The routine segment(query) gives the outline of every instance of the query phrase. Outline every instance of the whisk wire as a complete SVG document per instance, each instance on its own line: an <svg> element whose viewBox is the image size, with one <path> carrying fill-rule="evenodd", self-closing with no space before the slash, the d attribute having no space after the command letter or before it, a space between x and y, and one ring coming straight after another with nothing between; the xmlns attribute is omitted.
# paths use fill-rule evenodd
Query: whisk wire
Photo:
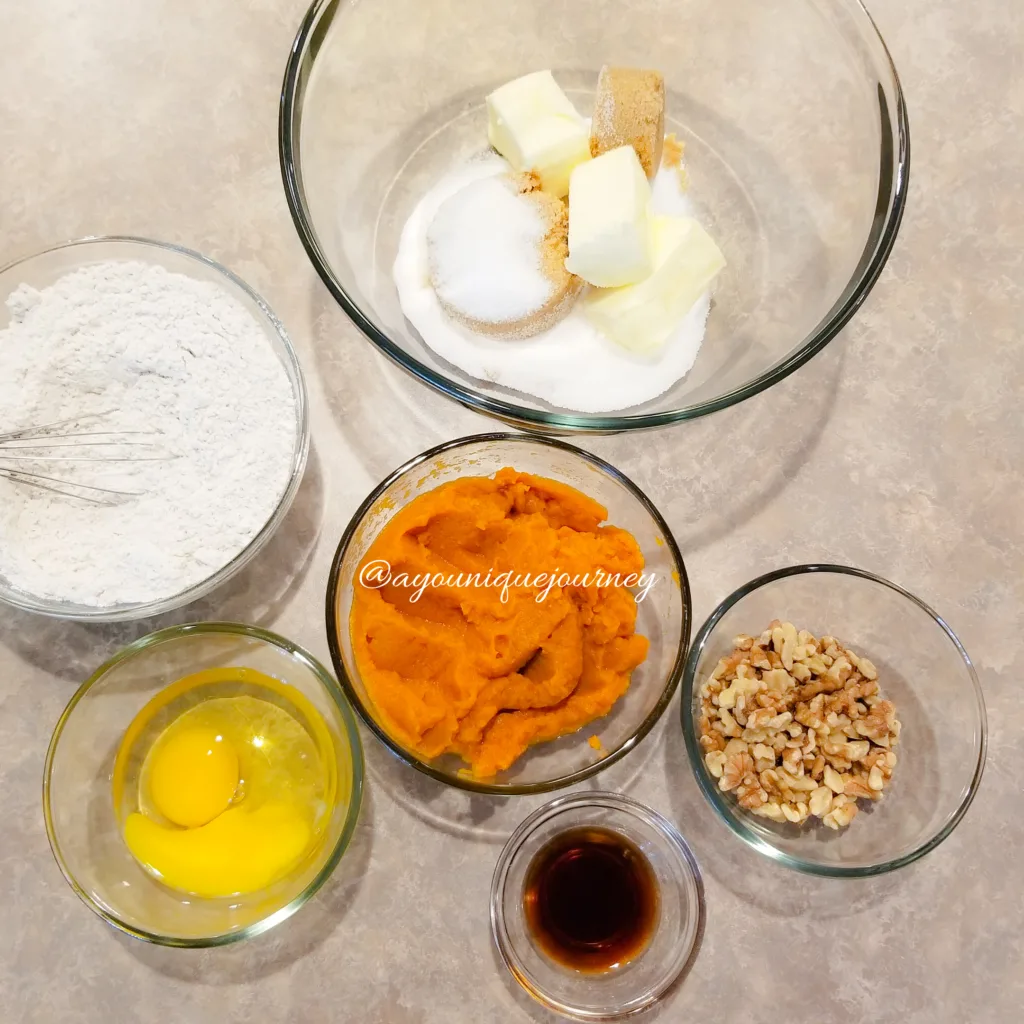
<svg viewBox="0 0 1024 1024"><path fill-rule="evenodd" d="M142 496L142 492L132 492L79 483L65 479L21 470L10 470L0 466L0 477L40 489L101 505L116 505L127 499Z"/></svg>
<svg viewBox="0 0 1024 1024"><path fill-rule="evenodd" d="M16 437L0 435L0 447L57 447L62 445L52 445L47 443L37 444L37 442L51 439L78 439L90 437L115 437L135 435L152 436L143 431L99 431L91 432L38 435L28 435ZM109 444L138 445L151 444L149 442L128 441L124 442L114 441L88 442L73 441L72 443L90 446Z"/></svg>
<svg viewBox="0 0 1024 1024"><path fill-rule="evenodd" d="M110 411L74 417L0 433L0 477L15 483L50 491L68 497L106 505L117 504L129 498L139 497L143 493L85 483L16 467L10 468L11 463L124 463L165 461L177 457L165 451L155 455L125 454L84 455L80 454L51 454L56 450L70 448L81 451L101 448L161 450L159 445L151 441L120 440L127 437L153 437L149 432L137 430L117 430L61 431L64 427L110 416ZM99 437L117 439L96 441L90 439Z"/></svg>
<svg viewBox="0 0 1024 1024"><path fill-rule="evenodd" d="M51 436L52 429L96 419L110 415L110 409L102 412L92 413L28 427L18 429L0 434L0 442L28 436Z"/></svg>

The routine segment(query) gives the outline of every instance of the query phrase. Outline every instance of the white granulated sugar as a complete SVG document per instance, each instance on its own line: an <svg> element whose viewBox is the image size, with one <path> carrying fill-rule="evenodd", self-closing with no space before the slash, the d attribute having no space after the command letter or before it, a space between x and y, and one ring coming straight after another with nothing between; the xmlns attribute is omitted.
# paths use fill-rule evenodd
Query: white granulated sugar
<svg viewBox="0 0 1024 1024"><path fill-rule="evenodd" d="M540 309L552 296L556 285L541 270L541 244L549 227L537 206L516 193L506 178L499 176L472 181L440 203L426 232L433 283L441 301L473 320L494 323L520 320Z"/></svg>
<svg viewBox="0 0 1024 1024"><path fill-rule="evenodd" d="M7 300L12 324L0 333L0 433L93 413L106 413L101 420L89 420L80 430L139 430L155 434L159 452L176 456L166 461L67 464L23 462L18 466L84 483L142 493L116 506L98 506L0 478L0 574L12 585L36 596L100 607L168 598L205 580L241 552L265 524L285 491L290 477L296 439L294 399L289 377L256 318L222 287L137 261L102 262L74 271L41 291L22 284ZM114 449L90 449L82 454L109 454Z"/></svg>
<svg viewBox="0 0 1024 1024"><path fill-rule="evenodd" d="M472 182L508 173L511 167L500 157L491 156L466 162L438 181L420 200L404 226L393 270L393 275L403 313L432 351L471 377L526 394L559 408L592 413L608 412L642 404L661 395L687 374L696 360L704 335L711 302L710 292L700 297L659 352L652 357L636 356L607 339L586 318L578 305L562 320L549 329L525 339L501 341L468 331L448 317L431 285L428 264L427 230L444 201ZM676 170L661 168L652 184L652 212L678 215L693 214L690 198L682 192Z"/></svg>

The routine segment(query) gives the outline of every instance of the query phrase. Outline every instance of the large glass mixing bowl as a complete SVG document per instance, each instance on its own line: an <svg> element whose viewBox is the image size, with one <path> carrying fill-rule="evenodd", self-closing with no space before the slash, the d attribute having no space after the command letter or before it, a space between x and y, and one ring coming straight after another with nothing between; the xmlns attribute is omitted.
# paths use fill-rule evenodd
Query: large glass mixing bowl
<svg viewBox="0 0 1024 1024"><path fill-rule="evenodd" d="M756 394L786 376L827 344L850 319L875 282L891 250L905 205L909 165L908 118L895 68L868 11L856 0L637 0L625 5L576 0L436 0L412 5L405 0L316 0L303 21L288 60L281 103L280 152L288 203L307 253L335 299L375 346L414 376L464 405L518 426L557 432L608 432L670 424L718 410ZM550 68L580 111L589 117L598 70L605 63L657 68L666 75L667 127L684 141L692 196L729 263L719 282L705 340L691 372L654 401L610 414L580 414L471 377L433 353L402 314L392 276L400 231L417 200L454 162L486 146L485 94L526 72Z"/></svg>

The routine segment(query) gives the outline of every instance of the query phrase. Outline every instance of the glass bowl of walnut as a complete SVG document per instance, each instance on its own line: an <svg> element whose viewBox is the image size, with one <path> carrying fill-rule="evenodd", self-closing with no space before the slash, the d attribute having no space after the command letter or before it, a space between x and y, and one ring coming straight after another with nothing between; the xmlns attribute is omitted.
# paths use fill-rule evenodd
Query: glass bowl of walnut
<svg viewBox="0 0 1024 1024"><path fill-rule="evenodd" d="M741 587L719 605L695 637L683 678L682 723L689 757L701 790L727 826L756 850L789 867L818 875L852 877L882 873L906 865L936 847L959 823L977 791L984 765L987 729L984 702L975 670L958 638L932 609L893 583L864 571L836 565L801 565L772 572Z"/></svg>

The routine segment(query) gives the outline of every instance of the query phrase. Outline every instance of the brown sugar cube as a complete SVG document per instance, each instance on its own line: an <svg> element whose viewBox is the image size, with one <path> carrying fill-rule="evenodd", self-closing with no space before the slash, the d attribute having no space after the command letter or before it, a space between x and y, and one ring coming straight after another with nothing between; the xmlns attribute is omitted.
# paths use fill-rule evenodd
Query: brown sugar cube
<svg viewBox="0 0 1024 1024"><path fill-rule="evenodd" d="M632 145L648 178L653 178L660 166L664 135L665 86L663 77L659 72L633 68L617 68L606 65L600 71L591 130L590 149L593 157L623 145Z"/></svg>

